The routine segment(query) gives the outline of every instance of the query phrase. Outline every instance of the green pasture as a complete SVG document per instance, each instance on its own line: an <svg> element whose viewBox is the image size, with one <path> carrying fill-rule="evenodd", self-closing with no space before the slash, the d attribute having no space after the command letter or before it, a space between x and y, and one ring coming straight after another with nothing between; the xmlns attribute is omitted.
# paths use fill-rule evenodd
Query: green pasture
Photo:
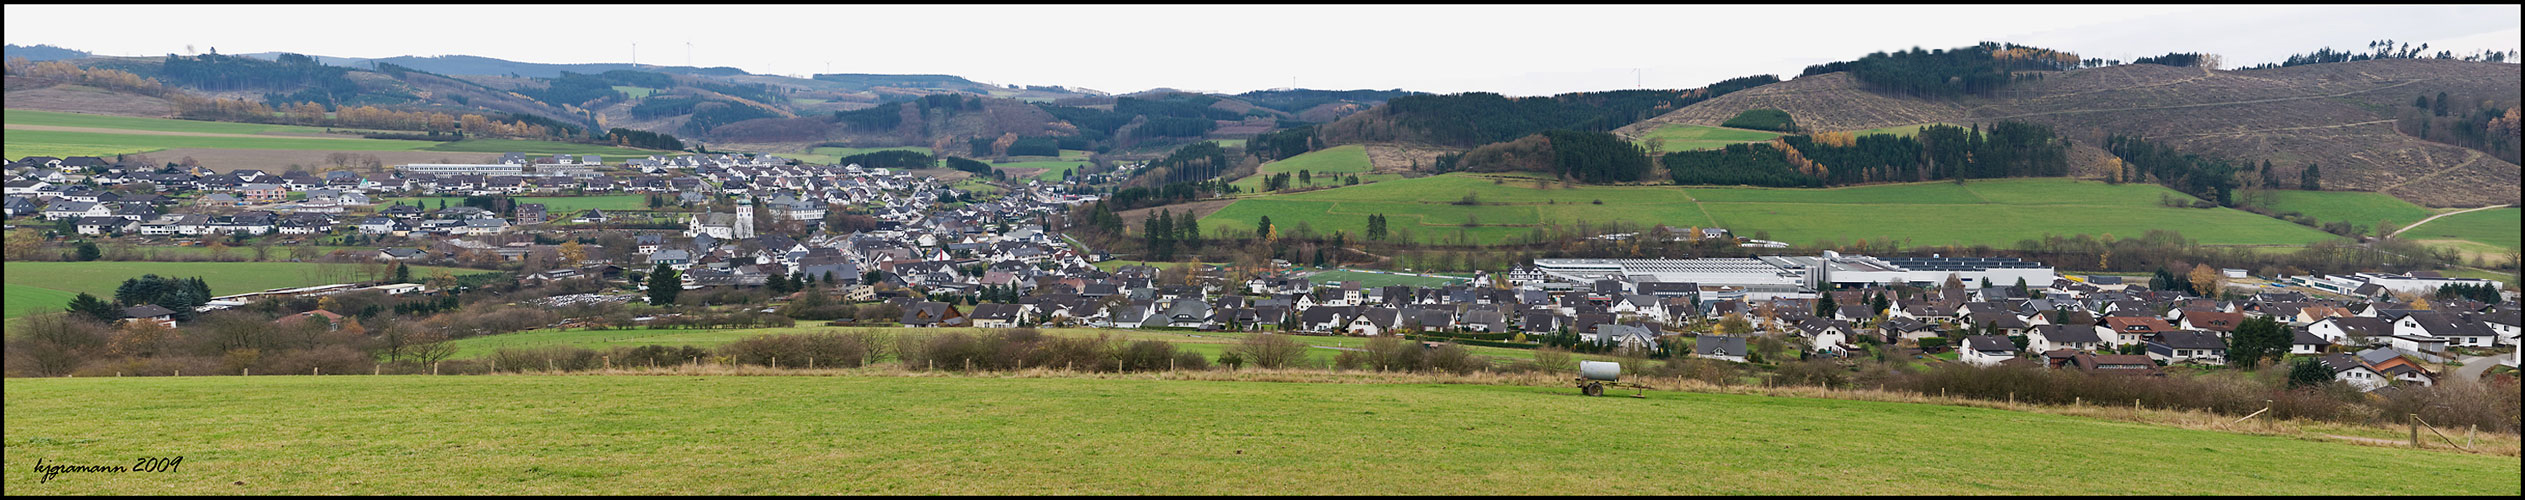
<svg viewBox="0 0 2525 500"><path fill-rule="evenodd" d="M2267 197L2266 209L2274 213L2296 212L2323 222L2346 221L2358 227L2362 233L2371 235L2381 220L2401 227L2435 214L2431 210L2385 194L2369 192L2335 191L2267 190L2239 198Z"/></svg>
<svg viewBox="0 0 2525 500"><path fill-rule="evenodd" d="M6 384L5 493L10 495L445 494L1537 494L1909 494L2518 495L2515 458L2345 444L1961 406L1652 391L1643 398L1585 398L1564 387L1055 378L826 376L348 376L21 378ZM129 465L138 457L184 457L174 472L39 474L35 464Z"/></svg>
<svg viewBox="0 0 2525 500"><path fill-rule="evenodd" d="M1730 144L1764 141L1783 135L1775 132L1707 126L1674 124L1668 124L1644 133L1635 142L1645 145L1652 139L1663 139L1663 152L1670 152L1720 148Z"/></svg>
<svg viewBox="0 0 2525 500"><path fill-rule="evenodd" d="M1363 145L1351 144L1305 153L1261 165L1255 174L1234 181L1230 183L1248 191L1260 191L1266 177L1281 173L1290 173L1292 187L1305 187L1309 185L1297 180L1295 174L1302 170L1311 172L1314 186L1340 185L1339 176L1330 174L1360 174L1370 171L1372 167ZM1368 182L1368 176L1362 176L1362 183Z"/></svg>
<svg viewBox="0 0 2525 500"><path fill-rule="evenodd" d="M2012 179L1880 185L1824 189L1646 186L1564 186L1558 182L1524 177L1458 173L1299 193L1246 197L1202 219L1204 228L1252 229L1261 217L1268 216L1282 233L1302 223L1319 233L1341 230L1363 235L1368 214L1384 214L1395 232L1410 230L1413 238L1434 242L1460 233L1483 243L1496 243L1543 226L1618 221L1647 225L1726 227L1745 237L1767 231L1773 240L1803 245L1826 239L1890 238L1916 245L1947 244L2007 246L2048 234L2135 237L2151 229L2173 229L2206 245L2266 244L2297 245L2336 237L2311 228L2232 209L2168 208L2159 205L2160 196L2182 196L2156 185L2103 183L2065 179ZM1470 194L1480 205L1457 204Z"/></svg>
<svg viewBox="0 0 2525 500"><path fill-rule="evenodd" d="M2452 239L2472 242L2498 248L2513 249L2520 248L2520 211L2525 209L2511 207L2465 213L2443 217L2403 233L2399 238L2408 239Z"/></svg>
<svg viewBox="0 0 2525 500"><path fill-rule="evenodd" d="M274 289L370 280L358 264L334 263L252 262L175 262L91 261L87 262L6 262L5 267L11 316L22 310L18 303L23 289L27 299L38 300L32 310L63 307L63 303L46 304L37 289L59 292L65 296L83 292L110 299L114 291L125 280L148 274L170 277L200 277L210 284L213 295L226 295ZM413 265L413 276L426 278L439 269L456 275L475 274L486 271ZM231 251L251 256L251 248L238 247ZM287 248L275 247L274 253L285 254Z"/></svg>

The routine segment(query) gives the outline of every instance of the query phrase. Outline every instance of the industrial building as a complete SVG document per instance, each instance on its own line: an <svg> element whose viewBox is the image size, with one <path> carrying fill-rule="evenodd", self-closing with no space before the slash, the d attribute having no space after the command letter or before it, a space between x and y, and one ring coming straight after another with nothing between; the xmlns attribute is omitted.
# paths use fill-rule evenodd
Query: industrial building
<svg viewBox="0 0 2525 500"><path fill-rule="evenodd" d="M2058 277L2054 269L2041 263L2012 258L1960 257L1913 257L1879 258L1864 256L1847 256L1828 251L1819 256L1765 256L1744 258L1656 259L1535 259L1533 269L1522 274L1552 281L1586 283L1601 279L1616 279L1639 283L1696 283L1705 291L1739 292L1748 300L1771 298L1810 298L1824 286L1859 287L1896 283L1935 287L1953 276L1968 287L2009 286L2020 280L2034 286L2047 286Z"/></svg>

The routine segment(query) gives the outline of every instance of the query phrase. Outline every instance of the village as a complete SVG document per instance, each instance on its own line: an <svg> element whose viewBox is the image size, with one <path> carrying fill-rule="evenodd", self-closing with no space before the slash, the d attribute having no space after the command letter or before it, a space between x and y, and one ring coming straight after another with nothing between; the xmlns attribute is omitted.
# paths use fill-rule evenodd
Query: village
<svg viewBox="0 0 2525 500"><path fill-rule="evenodd" d="M254 238L289 245L349 237L374 246L309 258L516 270L517 281L528 286L582 277L613 283L611 292L574 295L578 300L643 301L644 275L671 270L683 289L769 290L773 306L795 298L804 283L833 289L843 302L892 304L900 317L854 319L910 327L1024 327L1275 332L1314 335L1409 336L1432 348L1446 342L1524 349L1556 343L1583 351L1760 362L1765 336L1791 347L1796 358L1837 358L1885 348L1918 359L1982 366L2020 364L2103 373L2162 375L2161 366L2224 366L2238 326L2264 317L2288 329L2287 355L2315 357L2344 381L2365 390L2436 383L2455 367L2515 366L2520 316L2512 290L2500 304L2436 295L2445 285L2500 288L2500 282L2412 273L2282 277L2215 296L2131 284L2118 275L2062 275L2042 263L2003 258L1816 256L1678 259L1538 259L1500 273L1477 272L1445 286L1364 286L1355 280L1311 280L1309 269L1277 260L1260 267L1170 263L1115 264L1045 226L1099 196L1073 182L1027 182L984 202L940 179L899 169L805 164L773 156L711 155L637 158L607 166L599 156L508 154L489 164L405 164L388 173L181 169L118 166L98 157L27 157L11 163L7 202L12 219L151 247ZM418 283L362 282L213 297L201 312L269 299L374 290L395 294L440 292ZM652 210L554 210L508 197L617 195L644 194ZM379 200L434 196L500 201L484 206L434 206ZM141 304L125 316L173 324L173 310ZM2248 278L2231 268L2221 278Z"/></svg>

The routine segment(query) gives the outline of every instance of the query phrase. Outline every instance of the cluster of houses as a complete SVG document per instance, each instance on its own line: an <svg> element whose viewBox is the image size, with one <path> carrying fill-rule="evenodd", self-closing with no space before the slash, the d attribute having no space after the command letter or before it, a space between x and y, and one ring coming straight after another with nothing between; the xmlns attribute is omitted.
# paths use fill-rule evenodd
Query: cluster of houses
<svg viewBox="0 0 2525 500"><path fill-rule="evenodd" d="M2439 282L2439 276L2374 274L2312 278L2354 301L2278 291L2230 301L2130 286L2113 277L2057 278L2047 266L2008 259L1799 256L1687 261L1559 259L1447 286L1362 286L1354 281L1320 283L1275 267L1229 283L1229 270L1211 265L1174 277L1146 265L1099 270L1098 257L1045 230L1040 222L1096 197L1062 192L1063 188L1033 182L989 202L941 203L958 192L934 178L856 165L795 165L776 157L701 155L629 160L625 169L601 169L595 157L533 158L513 153L490 165L407 165L390 175L124 168L94 157L28 157L9 164L8 215L75 220L80 233L156 235L356 233L407 240L376 252L376 260L423 261L475 250L513 259L555 247L513 237L562 217L529 202L507 217L476 207L382 206L369 215L341 218L342 206L372 205L371 196L634 192L673 194L677 205L704 204L723 196L737 200L735 211L694 213L681 229L628 229L630 257L528 273L530 283L664 266L680 271L683 288L766 286L775 278L799 277L846 287L845 300L894 302L905 326L1010 327L1028 325L1278 331L1369 336L1416 332L1487 337L1563 335L1610 348L1663 350L1690 336L1694 356L1747 362L1751 335L1783 336L1810 356L1843 357L1864 343L1919 345L1921 340L1953 338L1956 362L1978 365L2021 364L2112 373L2151 374L2164 364L2225 364L2230 334L2245 318L2270 317L2291 327L2293 354L2316 355L2342 379L2373 389L2389 381L2432 384L2426 363L2443 363L2460 350L2505 348L2512 364L2519 326L2517 305L2440 300L2425 308L2397 304L2387 292ZM820 230L832 205L867 206L877 223L846 234ZM758 212L779 222L804 222L812 237L758 234ZM936 296L974 297L992 291L1015 300L974 305L917 300L908 288ZM1751 331L1722 335L1700 334L1727 317L1744 318ZM157 187L137 195L104 187L144 181ZM582 211L568 221L605 222L605 211ZM1688 237L1727 237L1723 229L1706 228ZM1901 292L1870 282L1911 281ZM1817 311L1826 294L1839 307ZM1958 284L1928 287L1937 276Z"/></svg>

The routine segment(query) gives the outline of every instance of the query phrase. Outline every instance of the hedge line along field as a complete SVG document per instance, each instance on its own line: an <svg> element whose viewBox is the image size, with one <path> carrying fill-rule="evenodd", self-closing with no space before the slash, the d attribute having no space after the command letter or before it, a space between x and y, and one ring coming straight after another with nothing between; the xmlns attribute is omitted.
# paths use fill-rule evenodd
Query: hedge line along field
<svg viewBox="0 0 2525 500"><path fill-rule="evenodd" d="M1055 378L818 376L352 376L17 379L6 384L5 494L1171 494L2151 494L2518 495L2515 458L2345 444L1960 406L1652 391L1644 398L1583 398L1567 388L1422 384L1355 384ZM158 456L185 458L174 472L64 473L45 481L34 464L117 465Z"/></svg>
<svg viewBox="0 0 2525 500"><path fill-rule="evenodd" d="M647 210L646 196L638 194L624 195L579 196L569 197L523 197L511 198L517 203L540 203L546 205L547 214L558 215L575 211L592 209L603 210ZM464 197L411 197L407 198L383 198L372 200L380 209L398 202L406 204L418 204L425 208L436 210L438 202L444 202L451 207L462 205Z"/></svg>
<svg viewBox="0 0 2525 500"><path fill-rule="evenodd" d="M5 318L11 319L34 313L51 312L64 310L67 303L75 298L75 293L8 282L5 286ZM110 295L104 299L111 300Z"/></svg>
<svg viewBox="0 0 2525 500"><path fill-rule="evenodd" d="M1331 185L1340 185L1340 180L1327 173L1349 174L1369 172L1372 166L1363 145L1351 144L1309 152L1261 165L1254 174L1230 183L1248 191L1261 191L1266 177L1281 173L1291 174L1291 183L1294 188L1308 186L1296 180L1296 174L1302 170L1310 172L1316 186ZM1364 175L1361 182L1369 181Z"/></svg>
<svg viewBox="0 0 2525 500"><path fill-rule="evenodd" d="M2049 234L2136 237L2152 229L2173 229L2206 245L2298 245L2337 237L2311 228L2238 210L2161 207L2161 196L2191 199L2159 186L2041 178L1877 185L1822 189L1648 186L1565 186L1555 181L1522 175L1452 173L1443 175L1297 193L1244 198L1202 219L1202 227L1252 230L1261 217L1269 216L1279 232L1291 232L1301 223L1318 234L1341 230L1363 236L1368 214L1386 214L1391 231L1425 242L1439 242L1461 235L1486 245L1529 234L1543 226L1616 221L1684 227L1726 227L1748 238L1767 231L1771 239L1802 246L1820 241L1891 238L1914 245L2010 245ZM1479 205L1458 204L1470 194Z"/></svg>
<svg viewBox="0 0 2525 500"><path fill-rule="evenodd" d="M960 332L970 334L983 334L987 329L971 328L837 327L821 326L800 326L780 328L702 329L540 330L472 337L449 341L457 349L450 359L477 359L487 357L501 349L528 349L550 347L572 347L603 351L616 347L634 347L653 345L710 348L755 336L873 331L889 335L926 335ZM1090 337L1105 335L1126 341L1157 340L1174 344L1178 349L1196 352L1214 360L1230 346L1254 334L1249 332L1204 332L1168 330L1070 328L1040 328L1039 332L1053 336ZM1310 359L1327 366L1340 348L1357 348L1367 344L1367 337L1329 336L1291 336L1301 343L1317 347L1309 350ZM1502 362L1533 359L1533 350L1499 347L1463 345L1469 353ZM1610 356L1572 354L1577 359L1615 360Z"/></svg>
<svg viewBox="0 0 2525 500"><path fill-rule="evenodd" d="M14 287L35 287L74 294L84 292L110 299L115 289L125 280L148 274L171 277L202 277L217 296L282 288L351 282L367 279L357 264L270 262L177 262L91 261L84 262L5 262L6 283ZM441 269L455 275L486 273L482 270L412 265L415 278L429 276ZM251 253L251 248L238 247L231 251ZM16 299L14 291L11 298L13 311ZM275 246L276 253L287 249ZM64 304L49 304L52 309Z"/></svg>
<svg viewBox="0 0 2525 500"><path fill-rule="evenodd" d="M1730 144L1766 141L1784 134L1765 131L1694 125L1668 124L1643 134L1635 142L1645 145L1652 139L1663 139L1662 151L1669 152L1720 148Z"/></svg>
<svg viewBox="0 0 2525 500"><path fill-rule="evenodd" d="M2407 239L2450 239L2468 241L2501 248L2512 249L2520 248L2520 215L2525 209L2511 207L2458 214L2443 217L2405 232L2401 237Z"/></svg>
<svg viewBox="0 0 2525 500"><path fill-rule="evenodd" d="M63 156L80 155L104 156L182 148L322 151L426 151L548 154L602 154L624 156L642 156L674 152L599 145L508 139L471 139L452 142L372 139L328 133L326 128L317 127L99 115L7 109L4 120L8 128L5 156L13 159L31 155Z"/></svg>
<svg viewBox="0 0 2525 500"><path fill-rule="evenodd" d="M2323 222L2345 221L2360 228L2361 232L2371 235L2381 220L2401 227L2434 215L2433 211L2389 195L2370 192L2279 190L2268 190L2252 196L2267 196L2270 200L2265 208L2274 213L2296 212Z"/></svg>

